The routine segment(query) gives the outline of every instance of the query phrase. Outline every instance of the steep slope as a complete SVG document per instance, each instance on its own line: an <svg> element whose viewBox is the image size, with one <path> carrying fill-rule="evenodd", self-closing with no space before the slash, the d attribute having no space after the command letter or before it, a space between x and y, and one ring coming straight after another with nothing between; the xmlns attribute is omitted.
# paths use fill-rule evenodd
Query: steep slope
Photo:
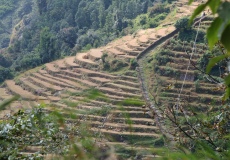
<svg viewBox="0 0 230 160"><path fill-rule="evenodd" d="M105 53L110 58L129 62L139 56L144 63L140 66L147 67L143 64L148 64L146 56L153 47L155 52L155 47L161 44L164 40L169 38L177 32L172 24L167 23L161 27L138 31L135 35L129 35L108 44L107 46L95 49L92 49L85 53L78 53L74 56L48 63L44 66L28 72L22 75L18 78L14 80L9 80L5 82L5 87L1 89L0 99L5 99L15 94L19 94L22 98L18 101L11 104L11 108L7 108L3 113L14 113L27 102L28 108L41 103L52 104L47 106L47 111L57 110L68 117L68 114L73 113L81 116L84 121L88 121L92 125L91 130L97 133L103 133L107 139L104 143L117 146L117 152L124 156L130 157L133 150L137 151L143 155L154 154L151 150L153 140L158 139L161 135L155 121L151 116L151 111L148 107L142 106L150 100L143 101L146 93L142 86L148 82L145 80L153 80L150 78L145 78L141 73L139 77L135 76L135 71L120 72L119 74L109 73L102 70L103 64L102 57ZM186 56L182 57L184 53L178 51L168 42L162 47L169 47L170 52L165 54L172 53L173 62L170 67L176 67L181 68L176 64L181 61L186 62ZM160 75L165 79L165 84L172 83L168 77ZM160 65L159 72L165 74L165 67ZM169 93L165 96L159 91L160 99L164 99L164 97L168 97ZM180 11L186 14L192 13L185 11ZM193 82L190 82L185 85L193 85ZM179 2L174 4L180 8ZM172 91L174 97L176 92ZM196 94L194 98L201 95ZM184 74L183 69L180 74ZM97 96L90 97L92 94ZM180 2L184 5L184 1Z"/></svg>
<svg viewBox="0 0 230 160"><path fill-rule="evenodd" d="M0 28L0 54L5 58L10 60L6 66L0 57L0 66L10 68L12 73L17 74L18 72L27 70L38 66L42 64L56 60L63 56L74 55L76 51L85 50L89 50L90 48L97 47L104 45L116 38L131 32L129 29L124 30L132 20L139 15L147 13L147 9L154 5L150 0L120 1L115 0L107 1L101 0L97 1L87 0L79 0L75 1L71 0L62 1L58 0L33 0L29 1L23 0L2 0L0 7L0 15L1 19ZM6 79L7 77L3 75L2 79ZM49 44L48 48L44 43ZM48 52L50 56L46 56Z"/></svg>
<svg viewBox="0 0 230 160"><path fill-rule="evenodd" d="M4 1L1 4L0 14L1 22L0 24L1 28L0 34L1 38L0 43L0 49L2 48L6 48L10 45L11 45L20 37L22 37L22 32L31 25L31 21L32 21L37 18L36 13L37 8L35 4L36 4L36 0L27 1L25 0L20 0L16 1L14 0Z"/></svg>
<svg viewBox="0 0 230 160"><path fill-rule="evenodd" d="M139 54L147 47L156 41L158 37L163 37L176 29L172 26L159 29L151 29L138 33L134 36L130 35L115 41L104 47L93 49L85 53L79 53L73 57L68 57L64 59L45 64L45 67L39 68L35 70L29 71L15 80L7 80L5 83L6 87L1 97L3 99L15 94L21 95L21 100L11 104L13 108L8 108L4 113L14 113L24 104L22 103L31 101L31 107L35 104L46 103L52 105L46 108L49 110L57 110L67 115L70 111L86 118L90 123L93 131L103 133L106 137L109 136L112 141L106 143L118 146L119 152L126 150L130 150L134 146L138 148L139 145L133 145L134 141L141 146L141 142L145 143L149 140L151 141L160 137L160 133L151 117L147 113L149 109L142 107L146 104L142 99L140 86L138 77L129 74L135 71L124 72L118 75L100 71L101 61L99 60L104 52L110 57L114 57L128 61ZM87 99L87 92L92 92L100 95L92 99ZM102 113L96 113L102 108ZM123 147L119 149L122 145Z"/></svg>

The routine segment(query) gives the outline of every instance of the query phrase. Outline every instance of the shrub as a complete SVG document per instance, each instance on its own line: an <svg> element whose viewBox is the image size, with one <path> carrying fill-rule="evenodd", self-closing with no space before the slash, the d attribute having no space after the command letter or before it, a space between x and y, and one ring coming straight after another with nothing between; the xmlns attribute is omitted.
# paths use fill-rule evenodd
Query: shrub
<svg viewBox="0 0 230 160"><path fill-rule="evenodd" d="M5 68L0 66L0 83L4 81L6 79L12 78L13 76L12 72L9 68Z"/></svg>
<svg viewBox="0 0 230 160"><path fill-rule="evenodd" d="M200 84L199 80L196 80L195 83L195 88L196 92L199 90L200 86Z"/></svg>
<svg viewBox="0 0 230 160"><path fill-rule="evenodd" d="M170 61L170 57L166 55L163 55L163 56L159 54L157 54L156 57L156 59L159 65L165 65Z"/></svg>
<svg viewBox="0 0 230 160"><path fill-rule="evenodd" d="M130 68L131 70L135 69L138 65L137 60L135 59L131 59L130 62Z"/></svg>
<svg viewBox="0 0 230 160"><path fill-rule="evenodd" d="M103 70L110 70L110 66L109 62L104 62L103 65Z"/></svg>
<svg viewBox="0 0 230 160"><path fill-rule="evenodd" d="M115 59L113 60L112 61L110 65L110 70L113 71L117 71L123 68L124 67L128 66L129 65L121 60Z"/></svg>
<svg viewBox="0 0 230 160"><path fill-rule="evenodd" d="M108 58L108 54L107 53L103 53L102 57L101 55L101 59L104 65L106 58L107 56Z"/></svg>
<svg viewBox="0 0 230 160"><path fill-rule="evenodd" d="M174 50L179 51L185 51L183 47L180 43L178 43L174 46Z"/></svg>
<svg viewBox="0 0 230 160"><path fill-rule="evenodd" d="M176 27L176 29L182 30L186 29L190 29L192 27L188 26L189 18L188 17L184 17L184 18L177 20L174 26Z"/></svg>
<svg viewBox="0 0 230 160"><path fill-rule="evenodd" d="M151 19L149 22L149 27L151 28L155 28L159 25L158 24L155 20L154 22L154 19Z"/></svg>
<svg viewBox="0 0 230 160"><path fill-rule="evenodd" d="M170 10L169 7L164 6L166 5L160 4L155 4L157 5L153 5L155 6L149 9L149 17L154 17L155 14L165 13L169 13Z"/></svg>
<svg viewBox="0 0 230 160"><path fill-rule="evenodd" d="M148 23L149 27L153 28L157 27L160 23L161 20L166 19L164 18L168 15L165 13L161 13L163 14L160 14L156 16L153 18L149 18L148 22L149 21Z"/></svg>
<svg viewBox="0 0 230 160"><path fill-rule="evenodd" d="M145 15L141 15L140 18L140 22L139 20L140 25L145 25L147 22L147 16Z"/></svg>
<svg viewBox="0 0 230 160"><path fill-rule="evenodd" d="M166 68L160 70L159 68L158 71L159 72L161 76L166 76L170 77L170 76L174 77L178 77L180 73L179 71L172 68L168 66L164 67Z"/></svg>

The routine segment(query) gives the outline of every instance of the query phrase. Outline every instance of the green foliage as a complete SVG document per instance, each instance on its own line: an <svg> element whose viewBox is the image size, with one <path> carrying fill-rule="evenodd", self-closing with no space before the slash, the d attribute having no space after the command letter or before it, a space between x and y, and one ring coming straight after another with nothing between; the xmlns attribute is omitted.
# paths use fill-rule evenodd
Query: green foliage
<svg viewBox="0 0 230 160"><path fill-rule="evenodd" d="M86 114L93 115L101 116L105 117L109 114L112 109L110 106L103 106L99 109L91 109L90 111L86 112Z"/></svg>
<svg viewBox="0 0 230 160"><path fill-rule="evenodd" d="M136 68L138 65L137 60L135 59L131 59L130 62L130 69L132 70L136 69Z"/></svg>
<svg viewBox="0 0 230 160"><path fill-rule="evenodd" d="M148 13L150 18L152 18L157 15L159 15L163 13L169 13L170 12L170 8L165 5L166 4L160 4L160 3L155 5L149 9L149 13Z"/></svg>
<svg viewBox="0 0 230 160"><path fill-rule="evenodd" d="M82 96L86 97L84 99L79 101L78 103L74 103L66 101L66 102L71 104L71 103L74 105L70 105L74 107L80 103L84 102L88 102L92 100L100 99L104 101L109 101L109 99L100 91L98 89L92 88L93 89L84 90L83 92L71 93L72 96Z"/></svg>
<svg viewBox="0 0 230 160"><path fill-rule="evenodd" d="M222 21L220 18L216 18L212 23L210 27L208 28L207 33L207 38L209 41L209 45L211 49L212 49L215 44L218 40L218 32L217 28L219 28L221 24L221 20Z"/></svg>
<svg viewBox="0 0 230 160"><path fill-rule="evenodd" d="M211 70L216 64L224 59L229 57L230 55L228 54L224 54L226 55L221 55L214 57L211 59L210 59L206 69L206 71L208 74Z"/></svg>
<svg viewBox="0 0 230 160"><path fill-rule="evenodd" d="M202 55L199 59L198 61L198 65L200 68L201 69L205 72L207 70L207 66L209 62L210 58L217 56L222 54L218 47L214 47L212 51L207 51L203 54ZM225 68L221 67L225 65L225 62L219 62L221 63L217 63L211 68L209 69L211 69L209 73L210 75L218 77L219 78L217 79L222 78L218 76L220 76L220 72L223 73ZM219 82L221 82L220 80Z"/></svg>
<svg viewBox="0 0 230 160"><path fill-rule="evenodd" d="M123 61L118 59L115 59L111 61L110 64L110 71L117 71L123 68L128 66L128 64L127 63Z"/></svg>
<svg viewBox="0 0 230 160"><path fill-rule="evenodd" d="M63 134L59 132L56 122L54 121L55 117L51 115L45 115L41 108L37 108L32 111L28 113L24 112L25 111L20 110L15 114L7 120L0 123L0 142L1 140L0 147L0 159L9 159L7 158L17 159L25 158L28 156L19 154L27 147L31 146L44 146L43 150L43 154L49 152L64 153L65 148L59 147L67 144L67 139L62 139ZM36 154L31 156L35 158L41 157Z"/></svg>
<svg viewBox="0 0 230 160"><path fill-rule="evenodd" d="M228 15L230 14L230 2L226 1L223 2L219 0L209 0L205 3L200 5L194 12L191 18L190 17L190 22L194 20L194 18L200 14L206 7L210 7L213 14L215 14L217 13L218 15L214 20L208 30L207 35L208 41L210 48L213 48L214 44L219 40L221 41L224 46L228 51L229 53L230 49L229 44L229 39L226 37L229 37L230 34L229 29L230 24L230 19ZM191 0L190 3L193 1L194 0Z"/></svg>
<svg viewBox="0 0 230 160"><path fill-rule="evenodd" d="M0 111L3 110L10 104L14 101L20 98L18 97L20 96L14 96L10 98L5 100L4 101L0 103Z"/></svg>
<svg viewBox="0 0 230 160"><path fill-rule="evenodd" d="M9 57L5 57L4 55L0 54L0 66L4 67L8 67L13 63L11 62Z"/></svg>
<svg viewBox="0 0 230 160"><path fill-rule="evenodd" d="M146 104L144 102L137 99L126 99L118 103L119 105L124 106L142 106Z"/></svg>
<svg viewBox="0 0 230 160"><path fill-rule="evenodd" d="M136 30L144 24L145 28L158 26L160 21L165 17L170 8L164 4L152 9L150 15L146 14L149 7L152 7L152 2L148 0L115 1L106 1L76 0L78 1L68 0L64 1L56 0L49 1L45 0L37 0L33 3L27 1L18 3L14 0L4 0L0 3L3 9L8 8L4 14L10 13L10 11L18 11L18 16L10 15L9 16L14 16L14 19L19 19L25 16L29 17L22 20L23 23L15 27L17 31L13 37L16 38L8 49L11 58L7 67L11 66L12 70L18 71L22 71L53 60L62 56L73 54L81 50L88 50L92 47L97 47L105 44L121 35L126 34L127 32ZM0 31L2 39L0 41L2 47L8 47L10 39L7 27L5 22L8 18L6 16L4 21L0 25ZM127 64L121 61L114 61L111 63L106 62L104 65L106 70L116 71L120 69L120 66L127 66ZM124 30L133 19L139 15L141 15L138 19L135 29L131 29ZM33 16L37 15L35 7L37 7L40 16ZM159 10L162 15L157 15Z"/></svg>
<svg viewBox="0 0 230 160"><path fill-rule="evenodd" d="M52 61L58 58L84 50L88 50L93 47L98 47L106 44L112 40L122 35L127 34L130 30L128 29L124 30L133 19L142 14L147 16L148 7L152 7L153 3L148 0L132 0L128 1L112 0L106 1L102 0L98 1L86 0L67 0L63 1L57 0L35 0L32 4L32 2L22 0L18 1L14 0L2 0L0 6L0 17L4 15L4 19L0 24L0 34L2 38L0 40L0 48L10 47L7 50L11 62L7 67L11 66L12 70L21 71L29 69L41 64ZM108 70L119 70L120 62L113 62L112 68L109 68L110 64L104 64ZM149 21L148 16L144 19L140 19L138 26L145 23L146 27L149 27ZM11 24L18 23L17 27L11 26L6 22L13 17L16 20ZM13 34L7 29L15 27L14 33ZM11 44L9 45L11 37Z"/></svg>
<svg viewBox="0 0 230 160"><path fill-rule="evenodd" d="M91 89L86 92L85 93L86 98L90 100L94 100L98 98L99 97L105 97L105 95L100 91L96 89Z"/></svg>
<svg viewBox="0 0 230 160"><path fill-rule="evenodd" d="M41 59L39 54L35 53L33 54L28 54L30 55L25 54L20 62L19 66L20 65L19 69L20 68L28 69L32 67L34 68L40 65L41 63Z"/></svg>
<svg viewBox="0 0 230 160"><path fill-rule="evenodd" d="M163 147L165 143L164 138L163 136L160 137L155 139L151 138L145 140L145 139L141 141L137 142L134 142L136 145L139 144L143 145L147 147L153 147L151 146L159 147Z"/></svg>
<svg viewBox="0 0 230 160"><path fill-rule="evenodd" d="M114 72L114 71L118 71L124 68L125 66L126 68L129 64L124 61L126 60L116 59L112 57L108 57L108 54L106 53L104 53L101 58L102 60L103 70Z"/></svg>
<svg viewBox="0 0 230 160"><path fill-rule="evenodd" d="M103 70L105 70L109 71L110 70L110 66L109 62L104 62L103 65Z"/></svg>
<svg viewBox="0 0 230 160"><path fill-rule="evenodd" d="M228 24L224 30L221 37L221 41L220 39L221 42L224 46L227 51L230 52L230 44L229 46L230 42L229 38L230 32L230 24ZM229 7L230 9L230 4Z"/></svg>
<svg viewBox="0 0 230 160"><path fill-rule="evenodd" d="M17 0L1 0L0 9L0 18L1 18L7 14L12 11L16 8L16 4Z"/></svg>
<svg viewBox="0 0 230 160"><path fill-rule="evenodd" d="M162 159L178 159L179 156L182 159L229 159L229 138L227 138L230 132L229 127L229 109L228 104L222 103L229 98L230 94L229 86L230 76L228 75L224 78L226 87L224 97L221 105L216 106L215 102L210 102L211 106L206 113L200 111L201 109L199 106L198 111L191 107L186 106L186 114L182 108L181 111L174 109L167 116L173 124L177 126L177 135L173 135L178 138L179 147L178 147L181 152L172 153ZM226 61L229 57L229 53L227 53L229 45L229 41L226 37L230 35L228 31L228 24L223 25L223 21L229 23L229 17L224 17L227 16L230 8L227 4L229 2L222 2L219 0L207 0L206 3L200 5L194 12L190 20L191 22L199 14L208 6L210 7L213 14L218 13L218 16L215 18L207 32L207 37L211 50L219 39L223 46L219 42L218 47L221 47L221 52L216 50L216 46L212 52L206 52L204 56L199 60L200 66L205 67L207 66L207 74L214 75L209 72L217 66L217 65L221 66L221 62L226 67ZM210 98L205 97L201 97L202 102L209 102ZM199 87L199 79L195 83L196 91ZM177 27L179 30L182 26L178 25ZM188 112L193 113L188 115ZM207 58L212 57L210 60ZM190 0L190 4L191 2L194 0ZM221 13L225 13L222 16ZM189 147L189 150L185 149ZM226 10L228 7L228 11Z"/></svg>
<svg viewBox="0 0 230 160"><path fill-rule="evenodd" d="M169 61L170 63L170 56L166 54L164 54L165 50L161 50L157 53L156 54L155 58L157 61L158 65L166 65Z"/></svg>
<svg viewBox="0 0 230 160"><path fill-rule="evenodd" d="M193 40L194 41L196 36L197 30L193 29L184 29L180 31L178 37L181 41L189 41ZM197 38L197 43L205 42L205 32L203 31L199 31Z"/></svg>
<svg viewBox="0 0 230 160"><path fill-rule="evenodd" d="M60 55L57 49L55 48L57 47L55 43L55 39L54 37L50 32L48 27L44 27L46 28L43 28L40 34L40 42L38 47L38 51L40 55L41 61L42 63L46 63L58 58Z"/></svg>
<svg viewBox="0 0 230 160"><path fill-rule="evenodd" d="M164 9L162 9L160 13L156 12L158 11L158 5L154 6L155 7L150 8L150 12L149 12L146 14L142 14L138 16L133 20L129 23L129 27L131 27L135 30L139 28L145 28L143 29L150 28L154 28L160 25L160 22L165 19L165 18L169 12L169 8L165 5L167 4L161 4L162 8L164 7Z"/></svg>
<svg viewBox="0 0 230 160"><path fill-rule="evenodd" d="M167 13L164 13L154 16L154 18L149 18L149 22L146 24L148 24L150 28L154 28L158 26L159 26L161 21L164 20L167 15Z"/></svg>
<svg viewBox="0 0 230 160"><path fill-rule="evenodd" d="M225 47L227 51L226 54L223 50L223 49L225 45L221 46L221 44L219 44L219 47L222 47L222 51L221 54L218 54L214 56L214 57L210 59L207 65L206 72L207 73L209 74L211 70L213 71L218 64L222 64L220 65L224 66L228 67L228 59L230 56L228 49L228 48ZM220 77L224 79L225 87L226 85L225 93L222 99L223 103L224 102L228 100L229 100L230 96L230 92L229 77L229 73L227 76L223 78L224 77ZM230 34L226 33L224 33L222 34L230 35ZM228 40L226 38L226 43L228 43ZM226 44L228 45L230 44ZM224 72L226 72L225 70ZM222 43L223 45L223 42Z"/></svg>
<svg viewBox="0 0 230 160"><path fill-rule="evenodd" d="M103 53L103 55L101 57L102 62L105 63L106 61L106 57L108 57L108 54L107 53Z"/></svg>
<svg viewBox="0 0 230 160"><path fill-rule="evenodd" d="M77 116L72 116L71 115L72 119L66 114L65 119L61 113L56 111L48 113L43 110L44 105L40 105L40 108L34 107L32 111L26 111L20 110L13 115L8 117L8 119L0 122L0 159L44 159L43 155L49 154L53 154L55 159L101 159L102 157L107 158L109 153L101 152L109 149L109 147L105 146L102 148L98 146L93 138L97 138L97 135L91 133L89 129L90 126L86 123L82 122L81 124L78 123L79 117ZM109 107L100 109L94 112L101 115L105 115L109 113ZM22 154L34 147L39 148L32 154Z"/></svg>
<svg viewBox="0 0 230 160"><path fill-rule="evenodd" d="M228 160L230 155L229 151L225 151L225 153L223 154L219 154L218 152L214 152L211 147L202 142L198 141L197 142L197 147L200 149L193 152L189 151L188 149L183 147L184 146L179 146L180 150L175 152L172 152L172 150L164 149L160 150L159 149L157 153L160 153L165 152L164 157L160 158L166 160L171 160L178 159L179 156L181 159L192 160L200 159L201 160L205 160L209 159L218 160L222 159L224 160Z"/></svg>
<svg viewBox="0 0 230 160"><path fill-rule="evenodd" d="M195 84L195 89L197 93L200 87L200 83L199 79L197 79L194 84Z"/></svg>
<svg viewBox="0 0 230 160"><path fill-rule="evenodd" d="M177 29L182 30L186 30L184 29L188 30L191 29L191 25L190 27L189 25L188 21L189 23L189 18L188 17L184 17L176 21L175 26Z"/></svg>
<svg viewBox="0 0 230 160"><path fill-rule="evenodd" d="M4 81L5 79L9 79L13 77L12 71L8 68L5 68L0 66L0 76L1 74L0 79L0 83Z"/></svg>
<svg viewBox="0 0 230 160"><path fill-rule="evenodd" d="M47 8L47 0L36 0L37 6L38 6L39 14L44 14L42 13L46 12Z"/></svg>

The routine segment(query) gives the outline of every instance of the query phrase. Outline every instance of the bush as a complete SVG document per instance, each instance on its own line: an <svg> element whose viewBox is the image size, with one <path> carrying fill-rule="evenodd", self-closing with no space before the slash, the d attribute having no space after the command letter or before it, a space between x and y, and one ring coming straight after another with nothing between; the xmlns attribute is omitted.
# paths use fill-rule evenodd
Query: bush
<svg viewBox="0 0 230 160"><path fill-rule="evenodd" d="M188 25L189 19L188 17L184 17L184 18L177 20L174 26L176 27L176 29L182 30L187 29L189 29L192 28Z"/></svg>
<svg viewBox="0 0 230 160"><path fill-rule="evenodd" d="M177 72L175 70L168 66L165 68L164 74L162 75L169 76L173 75Z"/></svg>
<svg viewBox="0 0 230 160"><path fill-rule="evenodd" d="M158 63L158 65L165 65L170 61L170 57L166 55L157 54L156 57L156 59Z"/></svg>
<svg viewBox="0 0 230 160"><path fill-rule="evenodd" d="M195 84L195 89L197 93L200 87L200 83L199 79L197 80L196 80L194 84Z"/></svg>
<svg viewBox="0 0 230 160"><path fill-rule="evenodd" d="M137 60L135 59L131 59L130 62L130 69L133 70L138 66Z"/></svg>
<svg viewBox="0 0 230 160"><path fill-rule="evenodd" d="M185 52L183 51L185 51L185 47L184 49L183 46L179 43L178 43L174 46L174 50L179 51Z"/></svg>
<svg viewBox="0 0 230 160"><path fill-rule="evenodd" d="M104 62L103 65L103 70L110 70L110 66L109 62Z"/></svg>
<svg viewBox="0 0 230 160"><path fill-rule="evenodd" d="M106 58L107 56L108 58L108 54L107 53L103 53L102 57L101 55L101 59L104 65Z"/></svg>
<svg viewBox="0 0 230 160"><path fill-rule="evenodd" d="M0 83L4 81L6 79L12 78L13 76L12 72L9 68L5 68L0 66Z"/></svg>
<svg viewBox="0 0 230 160"><path fill-rule="evenodd" d="M162 4L155 4L157 5L153 5L155 6L149 9L149 17L151 17L151 18L155 16L156 14L165 13L169 13L170 9L164 5Z"/></svg>
<svg viewBox="0 0 230 160"><path fill-rule="evenodd" d="M158 26L160 24L161 20L164 20L167 15L166 13L161 13L163 14L160 14L156 16L153 18L149 18L149 22L148 23L149 27L154 28Z"/></svg>
<svg viewBox="0 0 230 160"><path fill-rule="evenodd" d="M123 68L124 67L128 66L128 64L120 60L116 59L112 60L112 61L110 65L110 71L117 71Z"/></svg>
<svg viewBox="0 0 230 160"><path fill-rule="evenodd" d="M139 20L140 25L145 25L147 22L147 16L145 15L141 15L140 18L140 22Z"/></svg>

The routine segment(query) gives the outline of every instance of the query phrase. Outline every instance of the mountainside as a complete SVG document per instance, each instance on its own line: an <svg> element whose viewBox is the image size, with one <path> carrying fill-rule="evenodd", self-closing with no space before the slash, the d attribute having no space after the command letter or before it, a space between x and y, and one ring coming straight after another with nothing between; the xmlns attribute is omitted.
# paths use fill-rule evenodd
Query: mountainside
<svg viewBox="0 0 230 160"><path fill-rule="evenodd" d="M151 103L155 100L162 110L175 106L181 88L189 59L189 53L193 53L193 43L195 35L198 31L197 27L182 29L175 24L177 20L190 15L199 2L187 7L187 1L183 0L167 3L159 3L155 5L153 1L143 0L122 1L118 0L102 0L98 1L88 0L68 0L64 1L56 0L37 0L29 4L25 1L18 1L18 3L31 7L30 11L23 13L23 17L33 17L26 26L24 20L15 21L14 29L7 34L12 36L9 41L10 47L2 52L3 57L1 63L15 71L20 71L27 68L35 67L11 80L6 80L0 89L0 102L4 102L15 95L20 95L20 98L9 105L0 112L0 119L6 119L8 115L13 115L19 110L31 109L35 106L44 106L45 113L60 113L64 116L67 127L82 124L91 132L96 143L107 145L114 149L115 159L152 159L159 156L154 149L164 146L161 124L166 123L163 118L159 120L154 114ZM220 104L221 91L216 92L215 86L204 77L200 76L196 68L191 66L185 79L184 89L181 93L182 102L192 108L200 107L205 108L209 104ZM196 53L191 61L197 64L203 71L207 63L207 57L215 53L208 52L203 56L203 52L207 50L204 34L205 28L210 21L209 17L202 22L196 46ZM19 150L20 154L24 155L37 153L46 155L53 152L42 148L48 144L42 141L35 144L33 143ZM11 15L16 9L7 10L5 14ZM219 73L218 66L211 72L215 75ZM9 76L10 70L5 69L1 72ZM76 138L80 135L81 130L77 128ZM110 41L122 35L126 35L118 39ZM58 153L65 151L62 147ZM57 59L67 55L67 58ZM136 31L140 26L144 28ZM60 131L65 131L61 126Z"/></svg>
<svg viewBox="0 0 230 160"><path fill-rule="evenodd" d="M11 69L11 73L15 74L21 71L38 66L47 62L66 56L73 55L78 51L87 50L93 47L98 47L107 43L116 38L133 32L138 29L145 27L155 27L159 25L159 21L165 18L166 14L170 12L169 4L168 2L160 3L149 0L134 0L130 1L112 0L102 0L96 1L88 0L79 0L75 1L71 0L62 1L58 0L36 0L30 1L22 0L16 1L12 0L10 1L4 1L1 5L0 15L2 19L1 24L1 29L0 34L1 38L0 42L1 54L0 65L2 73L3 68L2 67ZM9 78L10 76L2 78Z"/></svg>

